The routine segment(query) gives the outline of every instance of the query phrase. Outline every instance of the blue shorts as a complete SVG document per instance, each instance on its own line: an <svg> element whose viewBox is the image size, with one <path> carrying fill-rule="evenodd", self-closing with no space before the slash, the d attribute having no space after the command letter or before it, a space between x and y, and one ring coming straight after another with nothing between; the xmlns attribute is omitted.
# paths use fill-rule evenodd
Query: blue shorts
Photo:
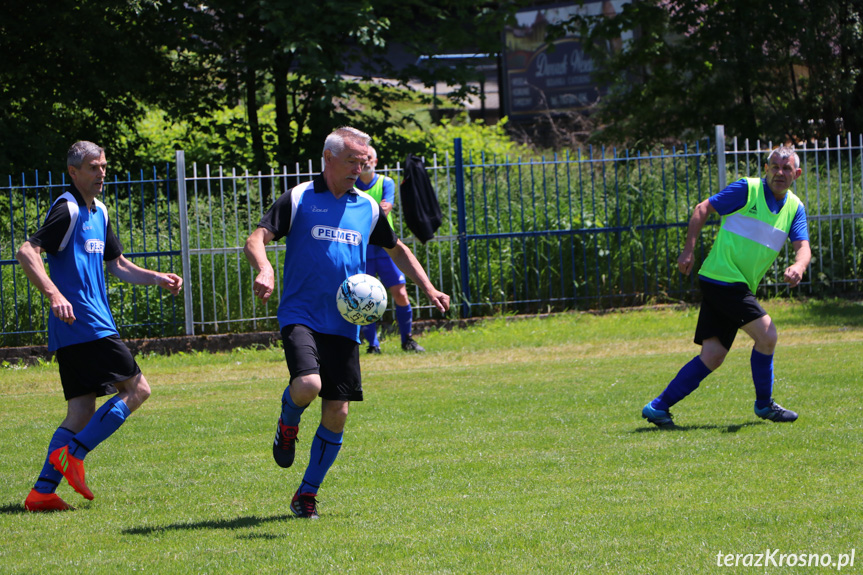
<svg viewBox="0 0 863 575"><path fill-rule="evenodd" d="M373 276L378 276L384 286L388 289L394 286L407 283L404 275L385 251L382 254L374 257L369 256L366 263L366 274Z"/></svg>

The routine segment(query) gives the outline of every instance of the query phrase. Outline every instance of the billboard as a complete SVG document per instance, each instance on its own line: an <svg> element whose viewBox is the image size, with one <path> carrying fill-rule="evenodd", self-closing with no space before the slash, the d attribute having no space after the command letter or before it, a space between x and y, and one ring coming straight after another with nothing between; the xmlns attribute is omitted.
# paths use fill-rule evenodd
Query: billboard
<svg viewBox="0 0 863 575"><path fill-rule="evenodd" d="M575 15L614 17L631 0L585 0L584 3L536 7L519 11L516 15L516 26L507 26L504 32L504 113L512 119L527 118L545 112L580 110L593 103L605 92L605 88L592 82L591 74L594 69L594 61L584 53L581 38L570 36L554 41L552 50L545 40L548 26L565 22ZM621 42L628 38L624 38L611 43L609 50L619 49Z"/></svg>

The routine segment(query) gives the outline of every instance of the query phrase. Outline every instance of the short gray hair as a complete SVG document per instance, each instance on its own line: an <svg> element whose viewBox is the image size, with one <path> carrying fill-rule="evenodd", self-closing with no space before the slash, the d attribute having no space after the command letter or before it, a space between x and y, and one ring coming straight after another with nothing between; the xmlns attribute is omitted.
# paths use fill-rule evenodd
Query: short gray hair
<svg viewBox="0 0 863 575"><path fill-rule="evenodd" d="M335 155L340 154L344 149L346 140L359 143L367 146L371 140L371 136L355 128L345 126L335 130L326 138L323 150L329 150Z"/></svg>
<svg viewBox="0 0 863 575"><path fill-rule="evenodd" d="M795 169L800 168L800 160L794 146L782 145L772 150L767 158L767 164L769 165L770 161L775 157L788 159L789 158L794 159Z"/></svg>
<svg viewBox="0 0 863 575"><path fill-rule="evenodd" d="M86 158L94 156L99 157L104 153L104 149L101 147L89 141L76 141L69 149L67 155L67 166L72 166L78 168L80 168Z"/></svg>

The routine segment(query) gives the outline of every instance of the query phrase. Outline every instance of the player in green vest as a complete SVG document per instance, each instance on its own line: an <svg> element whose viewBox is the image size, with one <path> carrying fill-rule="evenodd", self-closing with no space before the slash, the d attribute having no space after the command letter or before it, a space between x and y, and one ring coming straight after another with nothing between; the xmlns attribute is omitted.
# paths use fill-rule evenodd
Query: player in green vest
<svg viewBox="0 0 863 575"><path fill-rule="evenodd" d="M412 322L413 316L411 304L407 293L405 276L383 249L369 244L366 259L366 274L379 277L384 286L388 289L395 304L395 318L399 328L403 351L417 353L426 351L412 337ZM369 145L369 158L355 184L356 188L367 193L379 203L381 210L385 213L392 228L396 230L392 210L395 199L395 184L393 179L375 172L378 159L375 149ZM367 354L381 354L380 345L377 334L377 322L361 327L361 334L368 344Z"/></svg>
<svg viewBox="0 0 863 575"><path fill-rule="evenodd" d="M689 222L684 248L678 259L679 270L688 276L693 268L696 242L709 216L717 212L721 217L720 229L709 254L699 271L699 283L703 295L694 341L702 346L701 353L684 366L661 394L642 409L642 417L660 427L674 427L670 408L697 388L703 380L723 363L739 329L754 340L750 362L756 397L754 411L758 417L775 422L794 422L799 415L773 401L773 355L777 340L777 330L771 318L756 300L754 293L788 238L795 251L795 262L784 271L784 278L792 288L799 284L809 264L811 257L805 207L790 189L802 172L798 155L792 147L782 146L769 153L764 178L743 178L697 205Z"/></svg>

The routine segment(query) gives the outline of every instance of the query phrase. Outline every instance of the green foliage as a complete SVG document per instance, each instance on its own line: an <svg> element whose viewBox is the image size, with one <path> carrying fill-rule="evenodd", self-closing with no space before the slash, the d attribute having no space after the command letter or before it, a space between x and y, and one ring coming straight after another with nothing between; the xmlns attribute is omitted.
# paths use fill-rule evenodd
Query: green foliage
<svg viewBox="0 0 863 575"><path fill-rule="evenodd" d="M527 2L481 3L465 0L431 3L418 0L322 0L318 2L274 3L268 0L215 0L205 3L119 0L64 2L10 0L0 6L0 50L9 57L0 72L0 175L38 168L59 171L70 142L90 138L110 150L111 162L125 170L171 157L171 151L183 146L194 162L241 165L255 172L317 156L325 135L338 125L358 125L373 135L388 158L445 151L458 124L469 150L480 150L468 140L488 136L451 121L443 136L424 132L430 110L462 106L481 74L467 62L446 63L418 57L465 49L496 54L500 49L500 31ZM741 137L797 141L863 131L863 29L860 5L844 0L785 0L764 5L743 0L715 2L649 0L627 3L614 19L578 17L550 35L558 38L564 28L581 37L597 64L596 81L610 88L597 110L602 123L594 139L631 145L698 138L719 123ZM446 99L400 89L418 81L427 88L445 83L451 91ZM485 151L500 156L524 153L494 135ZM404 103L418 103L417 111L405 113ZM169 128L159 135L156 125Z"/></svg>
<svg viewBox="0 0 863 575"><path fill-rule="evenodd" d="M243 99L253 152L253 169L262 170L269 165L289 165L303 157L317 155L326 135L339 125L357 125L380 139L391 128L408 120L391 110L393 92L379 82L379 88L363 86L354 79L390 78L395 86L418 78L429 87L440 80L457 87L453 98L462 101L469 91L467 82L477 76L468 66L394 66L389 56L396 45L413 57L435 53L440 46L463 46L467 40L478 49L496 50L500 25L510 17L517 4L508 4L493 10L460 0L442 6L419 2L392 2L388 0L325 0L314 3L273 4L262 0L215 0L203 8L192 5L183 16L199 41L190 45L191 50L205 55L215 74L221 78L231 97ZM276 146L269 151L263 143L257 115L262 102L274 103ZM451 26L450 21L470 21L468 26Z"/></svg>
<svg viewBox="0 0 863 575"><path fill-rule="evenodd" d="M626 4L616 17L577 17L562 27L583 37L597 66L594 80L611 88L597 109L603 126L594 138L637 145L670 139L681 141L709 131L713 125L724 124L729 132L750 140L799 141L861 132L863 125L860 102L863 95L861 5L843 0L784 0L770 4L738 0L706 3L699 0L651 0Z"/></svg>
<svg viewBox="0 0 863 575"><path fill-rule="evenodd" d="M453 157L453 140L461 137L464 155L478 161L480 157L509 158L530 158L535 154L528 148L513 141L507 131L505 118L492 126L480 121L471 122L464 113L452 119L445 118L438 124L421 123L417 116L421 108L409 92L402 89L382 88L374 84L357 84L357 96L369 105L369 113L351 120L351 124L378 136L372 140L385 164L393 165L409 153L430 158L437 153L438 158ZM255 164L252 137L246 122L246 109L242 106L220 109L209 116L193 120L172 119L162 109L152 108L120 139L120 144L131 148L135 144L135 165L143 165L173 162L176 150L184 150L187 165L194 163L252 170ZM278 143L275 126L276 116L274 104L265 104L258 110L258 117L266 157L275 158ZM385 114L372 106L372 102L388 94L387 104L391 109ZM287 166L292 167L299 158L295 158Z"/></svg>
<svg viewBox="0 0 863 575"><path fill-rule="evenodd" d="M144 117L138 121L131 132L124 135L124 143L130 145L137 142L135 162L139 165L157 164L164 162L174 162L176 150L184 150L187 165L194 163L203 165L250 168L254 166L253 149L243 106L216 110L209 116L192 120L172 119L161 109L149 109ZM276 146L274 127L275 114L273 104L267 104L260 109L259 114L265 148L270 155Z"/></svg>
<svg viewBox="0 0 863 575"><path fill-rule="evenodd" d="M358 124L381 140L390 128L413 121L392 108L400 99L417 96L429 108L431 97L391 89L418 79L427 86L443 81L454 87L451 99L459 102L475 90L468 84L478 76L467 64L441 66L410 64L396 67L389 58L395 45L411 59L436 52L440 46L472 46L481 51L495 52L501 28L517 7L517 2L491 8L460 0L441 5L385 0L323 0L313 3L274 3L263 0L213 0L206 4L123 0L60 2L12 0L0 6L0 51L8 55L8 65L0 70L0 128L5 136L0 148L0 175L34 168L60 170L67 147L77 139L90 139L109 149L113 165L128 170L141 163L167 160L168 152L181 146L189 149L193 161L218 164L239 163L256 172L318 154L325 136L338 125ZM160 109L169 119L166 134L147 133L147 125L167 123L154 117ZM48 30L51 41L40 41ZM242 101L242 113L233 107Z"/></svg>
<svg viewBox="0 0 863 575"><path fill-rule="evenodd" d="M528 148L513 141L506 130L506 118L493 125L487 125L482 120L471 122L464 113L453 119L442 119L440 123L435 125L389 131L387 138L399 141L402 147L418 155L423 155L429 158L436 153L441 159L446 155L453 158L455 138L461 138L464 157L474 156L474 160L478 161L480 155L502 159L507 158L513 159L523 157L529 157L533 154Z"/></svg>
<svg viewBox="0 0 863 575"><path fill-rule="evenodd" d="M211 98L200 89L212 89L206 73L200 68L190 74L191 56L166 47L182 43L185 30L169 26L171 3L133 2L122 0L59 2L44 0L11 0L0 4L0 50L5 56L5 65L0 68L0 124L4 135L0 150L0 173L6 174L35 169L62 171L65 167L65 155L70 144L79 139L92 140L111 150L115 161L127 161L129 149L116 144L116 139L143 115L142 103L197 111Z"/></svg>
<svg viewBox="0 0 863 575"><path fill-rule="evenodd" d="M528 311L574 308L589 309L638 304L653 299L691 298L694 285L671 268L676 260L692 206L716 188L709 155L678 152L642 158L636 155L625 161L613 161L614 150L588 149L574 155L498 165L486 157L486 164L469 167L465 177L467 234L497 236L472 240L469 255L471 274L471 300L478 306L473 313L481 315L505 310Z"/></svg>
<svg viewBox="0 0 863 575"><path fill-rule="evenodd" d="M196 333L214 333L264 331L279 331L275 315L281 292L281 274L276 282L276 290L268 304L264 307L251 291L255 274L239 247L254 229L267 206L263 202L259 180L225 174L205 190L201 189L190 203L188 216L191 247L217 248L214 253L193 254L190 259L190 269L197 280L193 289L193 317L198 327ZM278 274L282 267L283 253L274 249L267 252L271 263ZM268 319L246 320L249 316Z"/></svg>
<svg viewBox="0 0 863 575"><path fill-rule="evenodd" d="M733 349L722 368L674 410L680 431L662 432L645 423L639 411L693 354L691 335L698 314L694 309L498 320L463 329L421 335L427 355L403 355L394 340L384 340L382 357L361 357L366 401L351 405L343 448L320 489L320 521L293 520L287 505L303 474L319 413L317 404L305 412L295 465L279 470L271 456L272 432L288 373L280 350L138 358L154 394L113 437L87 456L87 481L96 498L88 503L63 483L57 492L78 510L46 516L27 515L21 506L42 465L48 440L66 413L55 366L0 371L0 444L8 446L0 472L0 558L4 573L33 573L74 569L96 574L145 570L160 573L503 573L715 574L717 553L807 552L837 556L858 547L863 515L853 501L859 493L857 458L863 435L857 417L863 406L863 326L859 304L766 304L779 327L781 342L776 354L776 399L802 415L794 425L769 424L753 416L748 348ZM644 552L657 547L657 525L662 525L661 553Z"/></svg>

